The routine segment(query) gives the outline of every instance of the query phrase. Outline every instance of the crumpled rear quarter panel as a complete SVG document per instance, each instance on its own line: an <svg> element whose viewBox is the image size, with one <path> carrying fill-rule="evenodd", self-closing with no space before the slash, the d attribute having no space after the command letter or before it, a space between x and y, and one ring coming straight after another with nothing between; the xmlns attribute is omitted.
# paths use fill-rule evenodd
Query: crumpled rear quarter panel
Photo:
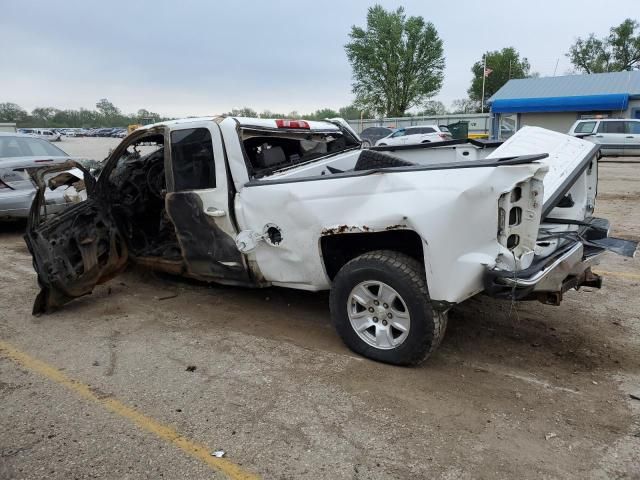
<svg viewBox="0 0 640 480"><path fill-rule="evenodd" d="M319 241L324 231L337 232L336 227L346 226L351 231L381 231L389 227L415 230L423 240L426 273L430 295L435 300L457 303L481 291L484 265L494 266L499 247L497 242L498 200L501 194L510 190L517 184L545 171L546 166L536 163L519 165L455 170L438 170L378 173L369 175L245 187L238 195L236 209L241 228L261 232L267 222L281 227L283 241L276 247L260 241L254 255L262 274L269 281L312 290L328 289L330 283L323 266Z"/></svg>

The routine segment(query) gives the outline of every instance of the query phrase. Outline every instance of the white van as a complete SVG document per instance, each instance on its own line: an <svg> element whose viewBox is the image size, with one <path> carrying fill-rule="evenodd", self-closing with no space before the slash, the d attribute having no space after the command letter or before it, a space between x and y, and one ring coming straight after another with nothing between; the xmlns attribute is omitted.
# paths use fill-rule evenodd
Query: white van
<svg viewBox="0 0 640 480"><path fill-rule="evenodd" d="M601 152L603 156L640 156L640 119L584 119L576 121L568 132L570 135L577 136L601 145Z"/></svg>
<svg viewBox="0 0 640 480"><path fill-rule="evenodd" d="M61 141L62 137L59 133L53 131L48 129L27 128L25 129L20 129L20 133L26 134L38 138L50 141Z"/></svg>

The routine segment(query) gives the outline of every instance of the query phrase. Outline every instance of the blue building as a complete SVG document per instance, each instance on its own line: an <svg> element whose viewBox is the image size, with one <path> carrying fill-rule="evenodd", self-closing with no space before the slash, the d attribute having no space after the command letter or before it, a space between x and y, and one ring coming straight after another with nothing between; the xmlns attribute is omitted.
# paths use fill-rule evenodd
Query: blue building
<svg viewBox="0 0 640 480"><path fill-rule="evenodd" d="M608 73L519 79L510 80L488 100L493 117L492 132L500 132L500 136L505 137L524 126L538 126L561 132L567 132L572 124L579 118L640 118L640 70Z"/></svg>

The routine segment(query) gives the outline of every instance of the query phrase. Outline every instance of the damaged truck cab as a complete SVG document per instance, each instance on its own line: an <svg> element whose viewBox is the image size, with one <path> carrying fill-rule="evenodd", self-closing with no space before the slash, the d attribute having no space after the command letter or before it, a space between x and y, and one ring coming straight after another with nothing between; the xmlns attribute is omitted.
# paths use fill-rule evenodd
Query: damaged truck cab
<svg viewBox="0 0 640 480"><path fill-rule="evenodd" d="M456 141L362 150L359 138L344 121L271 120L227 117L178 120L142 127L125 138L106 161L96 181L88 179L88 199L54 216L42 215L42 194L33 203L26 240L33 257L41 290L34 305L34 315L58 308L118 274L130 263L206 281L249 287L277 286L316 291L330 290L331 318L344 341L352 350L377 360L403 365L421 362L437 347L444 334L448 308L482 292L496 297L558 304L567 290L586 284L600 287L600 279L589 269L607 247L632 254L636 245L608 238L608 222L592 217L597 189L597 146L583 140L537 128L524 128L503 144ZM31 173L40 190L47 188L41 170ZM62 171L69 165L55 165L45 172Z"/></svg>

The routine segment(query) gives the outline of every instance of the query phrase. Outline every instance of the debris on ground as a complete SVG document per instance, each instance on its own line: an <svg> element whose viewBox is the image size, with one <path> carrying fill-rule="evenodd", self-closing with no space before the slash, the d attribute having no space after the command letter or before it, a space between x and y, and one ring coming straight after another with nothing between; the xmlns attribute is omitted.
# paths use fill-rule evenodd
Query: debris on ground
<svg viewBox="0 0 640 480"><path fill-rule="evenodd" d="M159 301L175 298L179 295L176 293L168 295L167 296L159 297L158 298Z"/></svg>
<svg viewBox="0 0 640 480"><path fill-rule="evenodd" d="M630 394L629 393L630 398L636 400L640 401L640 395Z"/></svg>
<svg viewBox="0 0 640 480"><path fill-rule="evenodd" d="M545 435L545 440L547 440L547 441L553 438L557 437L557 434L552 432Z"/></svg>
<svg viewBox="0 0 640 480"><path fill-rule="evenodd" d="M193 372L198 368L194 365L190 365L186 367L186 371L189 372Z"/></svg>
<svg viewBox="0 0 640 480"><path fill-rule="evenodd" d="M223 450L217 450L213 452L212 453L211 455L218 458L221 458L225 456L225 451Z"/></svg>

